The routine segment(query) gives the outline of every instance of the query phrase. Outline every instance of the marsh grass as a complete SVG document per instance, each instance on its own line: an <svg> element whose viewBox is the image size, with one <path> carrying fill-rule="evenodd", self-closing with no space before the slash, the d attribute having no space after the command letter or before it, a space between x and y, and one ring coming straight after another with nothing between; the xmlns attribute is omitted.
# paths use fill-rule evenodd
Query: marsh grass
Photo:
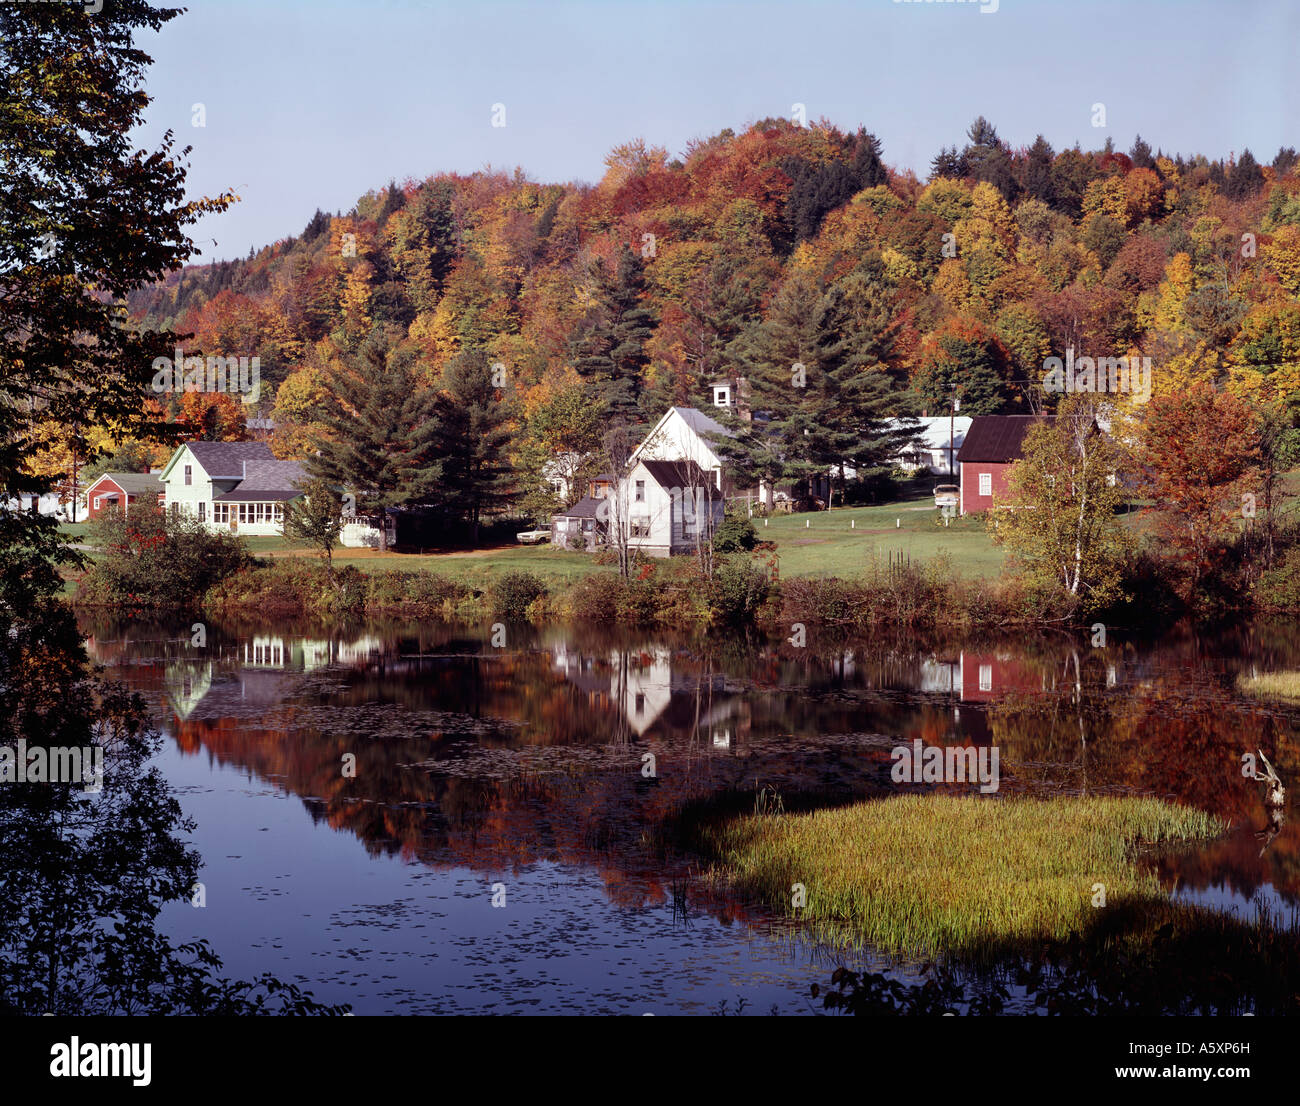
<svg viewBox="0 0 1300 1106"><path fill-rule="evenodd" d="M1300 671L1277 671L1250 677L1241 673L1237 678L1237 689L1245 694L1260 698L1277 699L1300 703Z"/></svg>
<svg viewBox="0 0 1300 1106"><path fill-rule="evenodd" d="M976 798L908 795L802 814L746 815L697 825L694 845L715 863L711 878L790 914L793 884L806 887L806 906L797 912L818 940L859 946L865 943L901 956L952 954L963 959L992 960L1020 947L1093 929L1103 913L1131 916L1168 901L1154 875L1139 868L1136 855L1142 846L1217 836L1227 827L1208 814L1146 798L1081 798L986 800ZM1106 911L1091 905L1097 883L1105 884Z"/></svg>

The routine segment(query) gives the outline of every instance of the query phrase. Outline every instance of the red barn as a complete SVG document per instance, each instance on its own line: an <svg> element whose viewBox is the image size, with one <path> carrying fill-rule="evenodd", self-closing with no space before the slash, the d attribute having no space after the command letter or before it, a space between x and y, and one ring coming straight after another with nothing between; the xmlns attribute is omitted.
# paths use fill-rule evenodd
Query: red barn
<svg viewBox="0 0 1300 1106"><path fill-rule="evenodd" d="M86 501L89 518L93 519L109 508L115 506L129 514L131 504L141 500L148 505L155 505L160 501L164 488L156 473L143 474L137 473L104 473L91 484L86 493Z"/></svg>
<svg viewBox="0 0 1300 1106"><path fill-rule="evenodd" d="M1029 428L1043 417L1023 415L1004 416L984 415L975 416L957 455L960 466L960 512L964 514L988 510L994 505L995 498L1006 494L1010 466L1022 457L1022 442Z"/></svg>

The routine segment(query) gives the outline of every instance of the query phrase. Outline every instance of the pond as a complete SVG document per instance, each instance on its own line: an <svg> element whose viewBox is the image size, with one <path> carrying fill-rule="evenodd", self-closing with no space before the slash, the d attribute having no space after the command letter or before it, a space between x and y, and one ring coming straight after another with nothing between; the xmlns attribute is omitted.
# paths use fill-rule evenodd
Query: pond
<svg viewBox="0 0 1300 1106"><path fill-rule="evenodd" d="M912 966L816 946L789 920L728 896L700 876L700 861L673 848L665 828L685 804L772 793L796 810L891 793L890 750L902 744L997 746L1002 780L993 802L1017 795L1149 794L1199 808L1231 821L1233 832L1204 846L1147 856L1170 894L1249 916L1259 902L1289 912L1300 902L1300 834L1292 817L1271 824L1258 782L1241 777L1242 754L1264 748L1294 780L1300 709L1258 702L1237 691L1238 675L1300 667L1291 626L1249 625L1212 637L1186 630L1094 649L1085 633L924 646L895 642L780 642L684 638L607 626L474 628L377 622L340 630L273 622L207 623L202 647L185 624L82 617L91 658L145 697L167 741L157 763L197 825L192 839L203 858L203 906L169 905L159 927L174 940L209 938L231 976L271 972L362 1013L814 1013L808 990L845 959L912 976Z"/></svg>

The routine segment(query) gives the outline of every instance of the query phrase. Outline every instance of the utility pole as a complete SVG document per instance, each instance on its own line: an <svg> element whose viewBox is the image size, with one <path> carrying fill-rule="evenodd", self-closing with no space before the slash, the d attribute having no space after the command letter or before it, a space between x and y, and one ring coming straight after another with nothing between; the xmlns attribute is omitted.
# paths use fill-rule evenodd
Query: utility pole
<svg viewBox="0 0 1300 1106"><path fill-rule="evenodd" d="M949 476L955 475L954 459L953 454L953 446L955 415L956 393L956 385L954 384L950 397L950 426L949 445L948 449L949 455Z"/></svg>

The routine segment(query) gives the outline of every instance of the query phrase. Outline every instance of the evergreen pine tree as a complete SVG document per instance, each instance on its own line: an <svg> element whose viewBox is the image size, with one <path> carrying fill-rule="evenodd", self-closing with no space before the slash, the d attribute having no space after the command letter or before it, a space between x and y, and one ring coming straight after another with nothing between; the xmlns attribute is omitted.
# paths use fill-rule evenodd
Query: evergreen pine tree
<svg viewBox="0 0 1300 1106"><path fill-rule="evenodd" d="M381 548L387 548L386 509L431 503L440 488L442 468L437 452L434 417L435 393L422 384L412 353L393 351L379 331L366 340L356 354L323 374L323 384L331 399L321 412L320 420L326 431L311 442L315 452L306 460L309 471L356 499L351 506L357 516L370 519L381 530Z"/></svg>
<svg viewBox="0 0 1300 1106"><path fill-rule="evenodd" d="M645 349L655 324L654 314L644 303L645 286L641 260L624 245L612 273L602 260L592 264L595 301L572 344L573 367L589 384L593 396L609 416L635 422L640 420L641 397L645 384L645 369L649 359Z"/></svg>
<svg viewBox="0 0 1300 1106"><path fill-rule="evenodd" d="M480 523L485 513L505 503L513 488L513 473L507 455L512 439L510 424L513 414L509 404L500 397L486 352L462 351L446 366L442 389L433 405L436 420L434 439L441 462L442 505L460 514L469 525L473 542L477 543Z"/></svg>
<svg viewBox="0 0 1300 1106"><path fill-rule="evenodd" d="M1055 154L1049 142L1040 134L1029 149L1024 164L1024 175L1023 186L1025 194L1031 198L1037 199L1050 206L1054 206L1055 192L1052 169Z"/></svg>

